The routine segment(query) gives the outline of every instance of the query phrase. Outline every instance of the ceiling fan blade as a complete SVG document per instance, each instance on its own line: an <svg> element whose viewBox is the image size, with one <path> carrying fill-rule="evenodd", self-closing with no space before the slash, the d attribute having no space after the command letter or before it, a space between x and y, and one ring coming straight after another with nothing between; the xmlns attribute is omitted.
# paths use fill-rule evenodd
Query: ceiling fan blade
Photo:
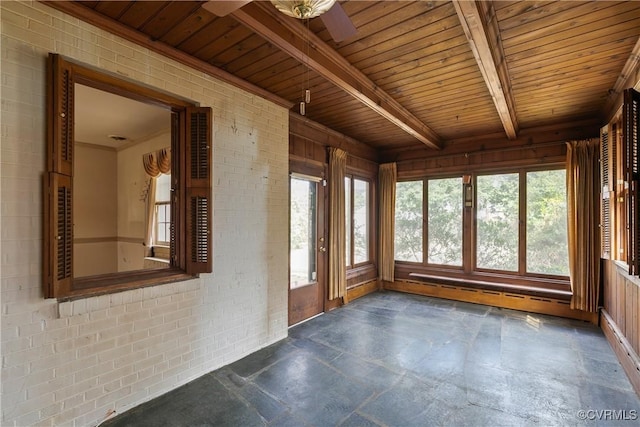
<svg viewBox="0 0 640 427"><path fill-rule="evenodd" d="M358 32L357 31L351 20L346 13L340 4L337 1L329 10L320 16L320 17L335 42L341 42L354 35Z"/></svg>
<svg viewBox="0 0 640 427"><path fill-rule="evenodd" d="M240 8L253 0L210 0L202 5L202 7L215 15L219 17L225 16L231 13Z"/></svg>

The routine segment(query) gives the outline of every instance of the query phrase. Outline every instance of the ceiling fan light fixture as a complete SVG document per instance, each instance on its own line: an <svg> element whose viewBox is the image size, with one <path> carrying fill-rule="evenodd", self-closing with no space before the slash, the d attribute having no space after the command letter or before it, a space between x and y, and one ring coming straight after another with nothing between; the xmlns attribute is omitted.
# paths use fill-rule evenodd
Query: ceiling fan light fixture
<svg viewBox="0 0 640 427"><path fill-rule="evenodd" d="M289 16L299 19L306 19L316 17L328 11L334 4L336 0L271 0L271 3L281 12Z"/></svg>

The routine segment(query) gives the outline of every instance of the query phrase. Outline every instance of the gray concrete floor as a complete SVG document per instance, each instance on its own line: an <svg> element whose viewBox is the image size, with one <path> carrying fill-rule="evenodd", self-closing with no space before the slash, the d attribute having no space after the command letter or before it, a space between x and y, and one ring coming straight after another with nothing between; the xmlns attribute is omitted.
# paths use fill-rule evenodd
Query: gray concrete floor
<svg viewBox="0 0 640 427"><path fill-rule="evenodd" d="M640 425L640 402L600 329L587 323L484 306L391 292L383 292L366 296L338 309L291 328L288 338L121 415L104 424L112 426L435 426L515 426Z"/></svg>

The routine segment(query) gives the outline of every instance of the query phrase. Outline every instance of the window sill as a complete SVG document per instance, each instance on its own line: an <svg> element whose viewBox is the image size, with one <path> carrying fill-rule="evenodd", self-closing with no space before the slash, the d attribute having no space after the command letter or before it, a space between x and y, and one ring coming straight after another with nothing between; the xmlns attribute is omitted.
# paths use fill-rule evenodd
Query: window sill
<svg viewBox="0 0 640 427"><path fill-rule="evenodd" d="M570 282L568 278L536 276L527 276L490 272L478 272L464 273L461 269L431 268L416 264L396 263L395 274L396 279L421 280L432 280L444 284L448 281L452 284L461 285L466 284L473 287L487 289L499 289L509 292L517 292L567 298L571 296Z"/></svg>
<svg viewBox="0 0 640 427"><path fill-rule="evenodd" d="M141 270L112 274L94 276L74 279L71 292L67 296L58 298L59 302L67 301L136 289L146 287L171 283L188 280L198 277L193 275L186 274L184 271L177 268L164 268Z"/></svg>

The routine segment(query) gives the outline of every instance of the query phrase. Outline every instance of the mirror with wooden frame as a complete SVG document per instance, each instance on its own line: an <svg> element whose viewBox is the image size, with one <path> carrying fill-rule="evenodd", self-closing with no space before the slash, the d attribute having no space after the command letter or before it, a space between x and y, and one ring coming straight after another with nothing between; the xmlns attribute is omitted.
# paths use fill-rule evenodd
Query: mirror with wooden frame
<svg viewBox="0 0 640 427"><path fill-rule="evenodd" d="M69 298L183 280L211 270L211 108L198 107L192 102L154 90L65 59L50 53L48 62L47 101L47 171L44 178L44 260L43 277L45 297ZM137 121L139 136L124 139L118 134L104 135L108 116L117 116L115 112L98 108L101 102L112 103L111 109L126 110L130 121ZM120 149L114 149L113 144L120 144Z"/></svg>

